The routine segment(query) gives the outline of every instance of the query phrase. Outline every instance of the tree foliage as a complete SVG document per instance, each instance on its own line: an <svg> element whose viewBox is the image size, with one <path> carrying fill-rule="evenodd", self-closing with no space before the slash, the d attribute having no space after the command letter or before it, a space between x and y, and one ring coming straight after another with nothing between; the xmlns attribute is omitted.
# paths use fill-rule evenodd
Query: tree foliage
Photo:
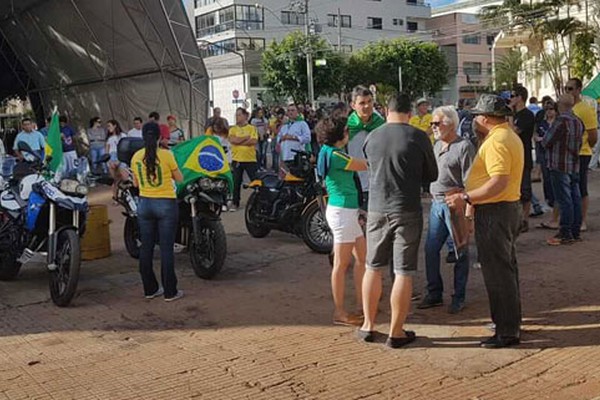
<svg viewBox="0 0 600 400"><path fill-rule="evenodd" d="M300 32L293 32L286 36L281 42L273 41L264 51L262 57L262 66L263 76L266 86L277 96L289 96L296 102L306 102L308 98L308 88L306 55L308 51L312 52L313 59L326 59L326 66L314 66L313 71L315 94L315 99L321 95L330 95L339 93L342 85L343 70L345 63L341 54L334 52L330 45L322 38L312 36L308 38Z"/></svg>
<svg viewBox="0 0 600 400"><path fill-rule="evenodd" d="M402 77L403 91L412 97L419 97L424 93L430 95L440 91L448 80L448 63L437 45L433 43L411 41L403 39L396 39L376 42L368 45L353 55L348 62L347 73L345 81L346 89L358 84L381 84L397 88L399 87L399 80L398 67L402 67Z"/></svg>
<svg viewBox="0 0 600 400"><path fill-rule="evenodd" d="M512 49L500 58L500 59L496 64L495 79L496 77L496 88L502 88L505 86L511 88L517 85L518 81L518 72L522 69L523 61L521 52L517 50Z"/></svg>
<svg viewBox="0 0 600 400"><path fill-rule="evenodd" d="M507 34L529 32L528 53L530 60L524 60L522 67L526 67L529 61L539 65L540 71L547 73L552 81L557 95L561 94L566 80L573 76L584 78L591 75L593 68L598 63L598 55L591 45L593 41L593 36L585 24L570 15L570 7L581 8L582 0L544 0L537 2L522 2L518 0L504 0L503 4L485 7L480 11L480 19L486 27L503 29ZM548 44L552 45L549 50Z"/></svg>

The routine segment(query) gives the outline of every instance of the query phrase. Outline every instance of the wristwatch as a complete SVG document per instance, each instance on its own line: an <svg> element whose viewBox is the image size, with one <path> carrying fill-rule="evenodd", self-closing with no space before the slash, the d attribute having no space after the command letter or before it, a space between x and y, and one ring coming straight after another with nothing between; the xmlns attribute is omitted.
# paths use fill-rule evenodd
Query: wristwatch
<svg viewBox="0 0 600 400"><path fill-rule="evenodd" d="M463 194L462 192L462 198L467 204L472 205L470 197L465 191Z"/></svg>

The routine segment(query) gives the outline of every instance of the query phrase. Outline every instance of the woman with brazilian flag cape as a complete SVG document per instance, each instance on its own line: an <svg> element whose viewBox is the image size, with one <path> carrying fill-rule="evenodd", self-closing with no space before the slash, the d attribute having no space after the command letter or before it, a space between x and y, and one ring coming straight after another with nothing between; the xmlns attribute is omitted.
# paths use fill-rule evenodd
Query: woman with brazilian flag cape
<svg viewBox="0 0 600 400"><path fill-rule="evenodd" d="M183 181L177 185L177 193L179 196L186 186L193 181L203 177L222 179L227 180L230 193L233 189L233 176L225 153L217 138L210 136L199 136L175 146L172 150L178 165L183 175Z"/></svg>

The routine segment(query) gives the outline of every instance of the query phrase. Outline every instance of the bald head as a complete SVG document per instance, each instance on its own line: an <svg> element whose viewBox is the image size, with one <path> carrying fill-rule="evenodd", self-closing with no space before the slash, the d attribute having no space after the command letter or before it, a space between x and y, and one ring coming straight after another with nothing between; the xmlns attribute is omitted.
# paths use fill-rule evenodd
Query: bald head
<svg viewBox="0 0 600 400"><path fill-rule="evenodd" d="M575 101L574 97L570 94L562 94L558 99L557 103L559 112L562 113L571 111L575 103Z"/></svg>

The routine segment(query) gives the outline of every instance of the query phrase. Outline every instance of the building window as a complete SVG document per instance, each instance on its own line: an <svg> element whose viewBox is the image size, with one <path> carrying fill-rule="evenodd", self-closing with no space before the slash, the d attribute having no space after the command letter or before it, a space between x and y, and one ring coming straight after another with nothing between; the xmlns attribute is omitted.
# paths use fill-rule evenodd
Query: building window
<svg viewBox="0 0 600 400"><path fill-rule="evenodd" d="M209 44L200 44L200 50L201 56L205 58L226 54L236 50L236 44L234 39L229 39L227 40L221 41Z"/></svg>
<svg viewBox="0 0 600 400"><path fill-rule="evenodd" d="M338 23L337 22L338 18L338 14L329 14L327 15L328 19L328 26L331 27L338 27ZM350 28L352 27L351 20L351 16L349 15L341 15L342 25L340 25L344 28Z"/></svg>
<svg viewBox="0 0 600 400"><path fill-rule="evenodd" d="M258 8L255 6L242 5L238 5L236 8L236 28L244 30L264 30L264 12L262 8Z"/></svg>
<svg viewBox="0 0 600 400"><path fill-rule="evenodd" d="M477 34L467 34L463 36L463 43L466 44L470 44L477 45L481 44L481 35ZM462 32L465 33L467 32Z"/></svg>
<svg viewBox="0 0 600 400"><path fill-rule="evenodd" d="M230 6L213 12L201 15L196 17L196 29L197 37L201 37L213 35L222 32L235 29L248 30L264 30L264 11L254 6Z"/></svg>
<svg viewBox="0 0 600 400"><path fill-rule="evenodd" d="M487 73L490 77L493 73L492 63L487 63Z"/></svg>
<svg viewBox="0 0 600 400"><path fill-rule="evenodd" d="M407 21L407 31L412 32L416 32L418 29L418 23L416 22L411 21Z"/></svg>
<svg viewBox="0 0 600 400"><path fill-rule="evenodd" d="M480 76L482 73L482 63L480 62L463 62L463 73L466 75L476 75Z"/></svg>
<svg viewBox="0 0 600 400"><path fill-rule="evenodd" d="M492 46L494 43L495 39L495 35L493 34L488 34L486 37L486 41L488 46Z"/></svg>
<svg viewBox="0 0 600 400"><path fill-rule="evenodd" d="M374 29L381 30L383 29L383 25L382 18L376 17L368 17L367 20L367 28L370 29Z"/></svg>
<svg viewBox="0 0 600 400"><path fill-rule="evenodd" d="M195 0L194 5L195 3L195 8L199 8L205 6L207 6L216 3L216 0Z"/></svg>
<svg viewBox="0 0 600 400"><path fill-rule="evenodd" d="M282 24L291 25L305 25L305 15L304 13L300 13L293 11L281 11L281 20Z"/></svg>
<svg viewBox="0 0 600 400"><path fill-rule="evenodd" d="M351 45L342 45L341 48L341 52L344 53L352 53L353 51L353 46ZM338 45L334 43L333 47L335 51L338 51Z"/></svg>
<svg viewBox="0 0 600 400"><path fill-rule="evenodd" d="M396 26L402 26L404 25L404 21L403 19L395 18L393 20L393 25Z"/></svg>
<svg viewBox="0 0 600 400"><path fill-rule="evenodd" d="M260 77L256 75L250 75L250 87L251 87L255 88L260 87Z"/></svg>
<svg viewBox="0 0 600 400"><path fill-rule="evenodd" d="M265 49L265 39L259 38L237 38L236 41L237 50L251 50L256 51Z"/></svg>

